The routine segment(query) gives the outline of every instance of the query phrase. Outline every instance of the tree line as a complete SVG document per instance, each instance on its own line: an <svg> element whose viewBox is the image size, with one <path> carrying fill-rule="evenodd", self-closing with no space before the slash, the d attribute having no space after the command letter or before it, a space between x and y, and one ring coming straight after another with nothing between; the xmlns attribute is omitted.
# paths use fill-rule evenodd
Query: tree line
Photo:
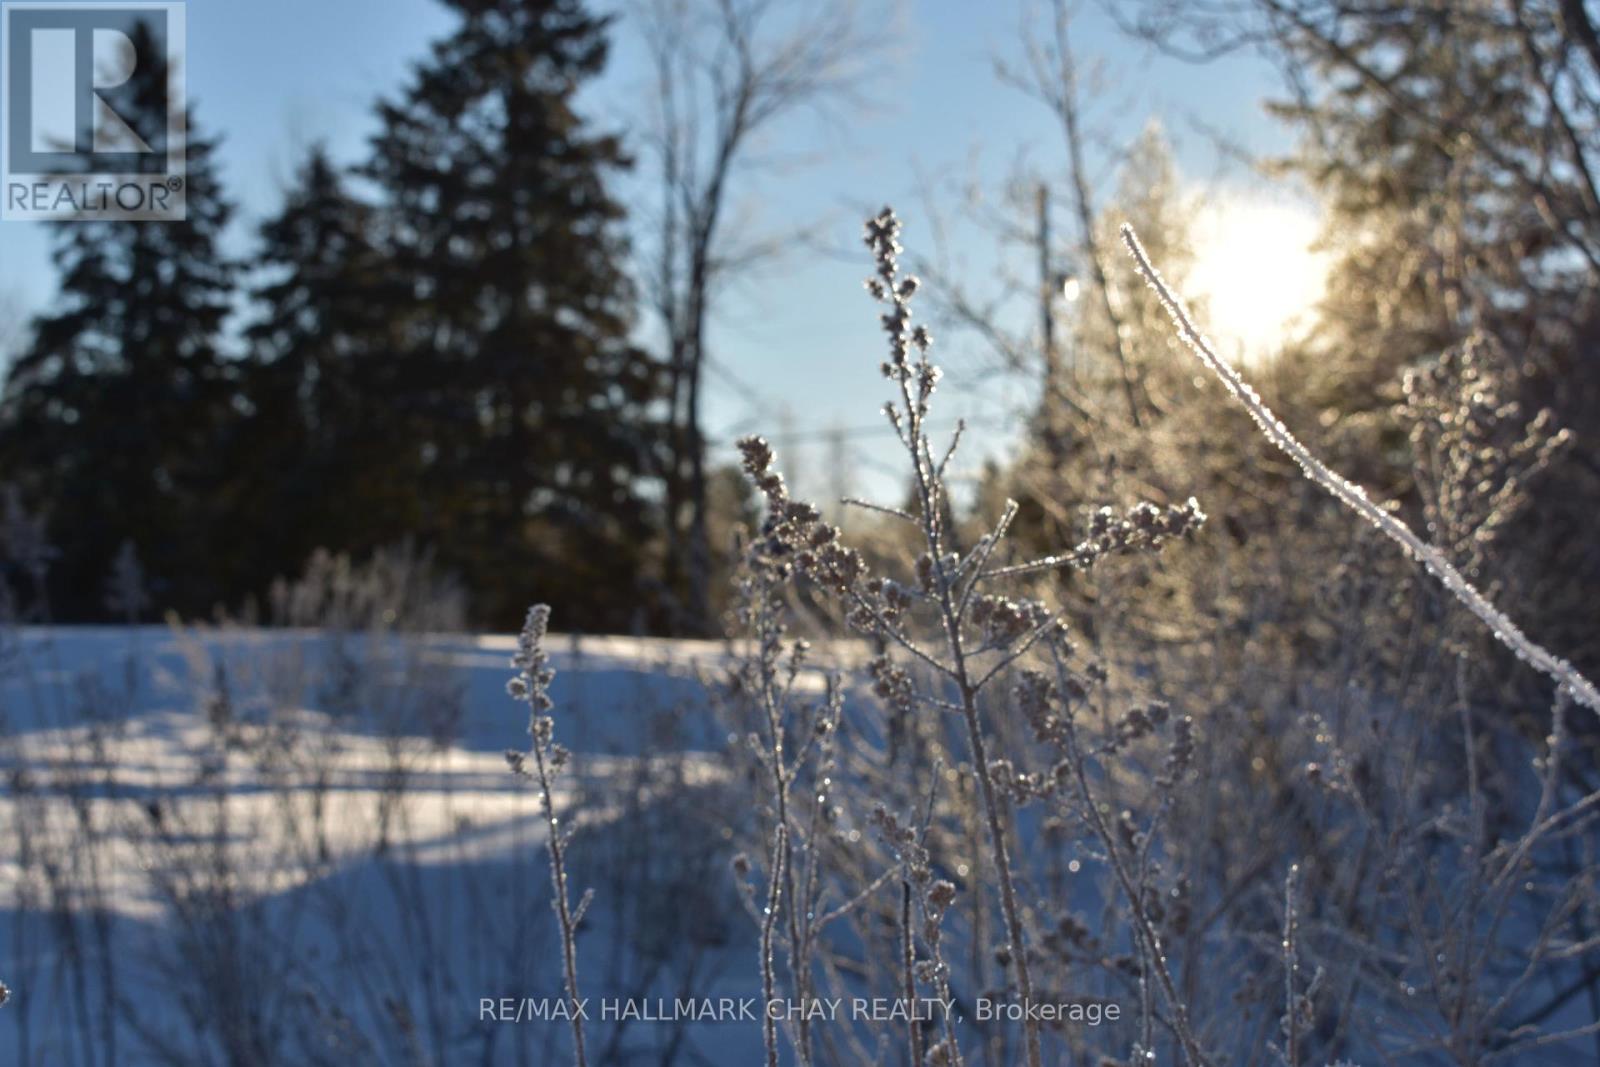
<svg viewBox="0 0 1600 1067"><path fill-rule="evenodd" d="M237 208L218 176L215 138L189 113L187 220L181 223L72 222L57 229L58 297L9 368L0 398L0 477L46 518L54 552L48 602L54 620L99 619L107 567L127 543L139 554L160 605L190 616L236 606L298 568L319 546L360 555L405 538L423 545L467 586L479 625L512 625L533 587L559 607L568 627L703 632L713 627L711 511L725 483L706 467L701 404L707 318L728 257L719 221L749 138L796 105L834 92L851 49L847 7L820 5L803 23L774 26L768 4L645 4L662 107L647 132L663 210L643 285L630 275L629 219L614 187L632 160L620 135L586 120L575 99L606 67L613 23L578 0L446 0L459 25L415 65L404 88L376 103L377 130L357 164L344 168L318 145L300 163L277 211L260 223L248 258L229 257L221 238ZM164 128L159 91L128 122L148 140ZM665 351L649 351L638 342L641 307L660 314ZM156 88L166 72L149 65L135 76Z"/></svg>

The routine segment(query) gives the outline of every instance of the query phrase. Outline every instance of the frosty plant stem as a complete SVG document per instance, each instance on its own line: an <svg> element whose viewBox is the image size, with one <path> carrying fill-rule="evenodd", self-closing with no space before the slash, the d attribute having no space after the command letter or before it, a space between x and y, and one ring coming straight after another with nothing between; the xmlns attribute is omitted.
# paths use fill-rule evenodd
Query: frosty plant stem
<svg viewBox="0 0 1600 1067"><path fill-rule="evenodd" d="M930 396L940 374L926 359L930 338L925 328L907 329L910 317L909 303L919 284L914 277L897 278L899 220L887 209L867 225L867 245L873 250L877 272L868 289L892 305L882 320L890 341L890 361L884 364L885 375L898 384L904 419L890 415L912 462L931 589L940 617L950 659L944 670L956 686L975 771L979 780L1011 958L1020 999L1027 1006L1033 1002L1032 985L1004 824L987 754L978 704L979 681L970 674L961 620L971 598L958 590L958 574L952 574L942 529L944 511L942 463L935 464L924 426ZM1028 1067L1041 1067L1042 1051L1038 1023L1025 1012L1024 1031ZM913 346L923 354L914 367L905 359ZM974 570L973 586L981 570L981 562Z"/></svg>
<svg viewBox="0 0 1600 1067"><path fill-rule="evenodd" d="M1154 973L1171 1015L1171 1025L1190 1067L1207 1067L1208 1063L1193 1032L1188 1016L1188 1009L1171 974L1161 936L1151 919L1144 890L1123 856L1116 834L1108 823L1103 805L1093 794L1086 771L1083 752L1071 715L1061 718L1061 730L1068 758L1064 764L1077 792L1082 816L1101 843L1108 863L1127 901L1133 934L1142 947L1148 970ZM1057 671L1065 675L1064 665L1057 661ZM1174 781L1183 773L1178 769L1174 774Z"/></svg>
<svg viewBox="0 0 1600 1067"><path fill-rule="evenodd" d="M1013 778L1010 761L984 726L983 692L1032 649L1042 646L1067 654L1067 624L1042 602L985 592L986 583L1022 574L1061 569L1084 570L1109 555L1153 551L1199 527L1206 519L1195 500L1166 506L1138 503L1123 517L1104 507L1093 515L1087 539L1064 553L1013 566L989 567L1019 508L1010 500L988 533L963 554L950 528L946 470L961 440L960 429L937 461L925 427L941 371L927 358L932 339L926 328L912 325L911 301L921 283L898 268L900 220L887 208L867 222L865 237L876 267L865 288L886 309L880 317L889 352L880 369L899 395L882 409L912 465L913 503L906 508L864 505L915 527L922 551L909 582L873 575L861 553L842 542L838 528L823 521L816 506L791 499L768 442L756 436L739 440L743 469L767 500L767 515L745 558L764 583L802 578L841 601L850 628L872 639L877 652L870 665L876 695L907 717L924 708L959 716L970 751L1006 937L996 951L1026 1009L1022 1019L1027 1067L1043 1067L1043 1035L1034 1004L1034 987L1003 802ZM929 942L955 891L916 886L929 912ZM895 649L929 670L936 684L927 690L890 655ZM960 1062L952 1034L947 1034L939 1055ZM942 962L934 960L932 975L942 981ZM1185 1042L1192 1061L1199 1062L1191 1039ZM914 1051L933 1053L912 1037ZM902 943L902 963L914 954Z"/></svg>
<svg viewBox="0 0 1600 1067"><path fill-rule="evenodd" d="M531 746L534 768L530 776L525 752L507 751L507 761L517 774L534 777L539 786L541 806L547 825L553 903L561 931L565 982L574 1044L574 1061L577 1067L587 1067L585 1040L577 975L576 931L593 896L587 891L575 907L569 905L567 890L566 847L572 832L561 828L554 807L550 780L569 760L568 750L553 741L553 722L548 713L554 705L547 691L555 676L544 647L550 612L548 605L536 605L529 610L512 663L520 672L507 684L510 696L529 705Z"/></svg>
<svg viewBox="0 0 1600 1067"><path fill-rule="evenodd" d="M776 1021L770 1007L775 998L775 977L773 960L775 927L782 902L783 883L787 875L787 827L781 823L775 829L772 853L768 868L769 874L768 894L762 918L760 946L763 990L763 1038L767 1067L779 1067Z"/></svg>
<svg viewBox="0 0 1600 1067"><path fill-rule="evenodd" d="M1300 466L1305 475L1380 530L1439 580L1452 595L1488 627L1490 631L1518 657L1556 681L1573 699L1600 715L1600 691L1572 665L1531 640L1511 619L1491 604L1438 549L1424 541L1403 522L1369 499L1364 490L1325 466L1288 430L1237 371L1218 356L1214 348L1194 323L1182 299L1170 289L1151 262L1132 227L1124 223L1120 234L1138 269L1170 315L1181 339L1193 350L1203 364L1247 411L1266 437Z"/></svg>

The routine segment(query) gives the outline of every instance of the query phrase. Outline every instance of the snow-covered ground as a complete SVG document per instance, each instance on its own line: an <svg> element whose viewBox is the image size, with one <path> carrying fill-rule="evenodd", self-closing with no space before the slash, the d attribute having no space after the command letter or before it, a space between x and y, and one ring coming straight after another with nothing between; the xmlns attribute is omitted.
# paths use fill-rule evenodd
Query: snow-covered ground
<svg viewBox="0 0 1600 1067"><path fill-rule="evenodd" d="M561 941L552 909L545 826L534 789L507 769L505 751L526 745L527 708L507 695L512 636L358 634L311 630L143 627L0 631L0 976L14 995L0 1010L0 1067L540 1066L571 1063L569 1025L561 1016ZM730 651L719 643L553 637L556 737L575 753L555 792L559 819L576 830L569 856L573 900L594 891L577 940L581 993L588 1000L590 1063L743 1066L763 1062L757 898L741 898L731 854L744 848L762 868L767 780L747 751L749 703L717 699ZM868 821L893 744L858 693L846 691L843 736L861 744L830 773L829 864L851 864L816 909L827 914L889 869ZM898 994L895 903L887 897L829 928L822 998ZM1078 917L1108 913L1107 878L1095 876L1092 852L1064 867L1031 808L1018 813L1019 839L1042 844L1031 871L1040 906ZM902 1018L819 1027L817 1064L901 1063ZM1401 1001L1388 985L1370 992L1374 1049L1435 1023L1413 988L1420 966L1397 956ZM1245 915L1241 932L1198 947L1204 980L1231 983L1258 958L1244 946L1262 928ZM1131 1008L1138 1002L1114 969L1077 967L1059 995ZM972 935L948 919L959 995L969 1007L992 988L969 977ZM1541 936L1532 895L1500 935L1511 963ZM977 897L955 820L945 821L942 872ZM1065 1029L1084 1048L1129 1048L1132 1032L1105 1030ZM1582 1036L1588 1002L1570 998L1545 1025ZM1585 1040L1537 1049L1541 1064L1590 1063ZM1002 1031L956 1015L964 1046L976 1048ZM1460 884L1451 851L1440 848L1430 867L1441 886ZM1020 729L1020 716L995 715L994 730ZM839 647L817 652L820 663L851 655ZM1003 1044L989 1062L1011 1063Z"/></svg>
<svg viewBox="0 0 1600 1067"><path fill-rule="evenodd" d="M560 997L558 951L535 791L508 771L504 751L526 744L526 708L506 696L511 636L376 637L239 629L182 632L146 627L24 630L0 669L0 764L8 784L0 803L0 876L7 912L0 920L0 973L15 997L0 1013L0 1062L36 1065L178 1063L546 1063L561 1055L567 1023L530 1018L531 1003ZM696 671L717 667L720 645L607 638L554 640L558 736L577 756L558 793L558 807L580 813L573 883L597 894L579 945L587 996L752 996L757 990L749 925L732 894L724 843L696 816L729 802L714 751L728 736L711 718ZM741 1064L760 1046L759 1024L599 1023L591 1037L609 1057ZM513 998L523 1019L502 1020L503 999Z"/></svg>

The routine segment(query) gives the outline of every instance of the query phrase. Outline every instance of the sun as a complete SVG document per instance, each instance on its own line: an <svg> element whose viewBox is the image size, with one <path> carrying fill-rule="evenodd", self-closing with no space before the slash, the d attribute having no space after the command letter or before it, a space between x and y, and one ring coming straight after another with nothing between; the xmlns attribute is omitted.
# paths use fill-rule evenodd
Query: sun
<svg viewBox="0 0 1600 1067"><path fill-rule="evenodd" d="M1225 355L1250 361L1271 357L1309 316L1323 293L1328 270L1328 256L1312 247L1320 231L1316 214L1308 206L1232 192L1209 199L1196 214L1193 233L1195 260L1186 285L1190 297L1205 300L1202 327Z"/></svg>

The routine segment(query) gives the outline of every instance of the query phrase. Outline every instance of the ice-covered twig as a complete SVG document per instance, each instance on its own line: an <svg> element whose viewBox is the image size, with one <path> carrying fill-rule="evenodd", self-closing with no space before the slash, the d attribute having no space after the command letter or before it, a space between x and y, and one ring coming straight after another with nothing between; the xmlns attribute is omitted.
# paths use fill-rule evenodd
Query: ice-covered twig
<svg viewBox="0 0 1600 1067"><path fill-rule="evenodd" d="M1487 600L1438 549L1424 541L1403 522L1369 499L1364 490L1322 464L1284 425L1233 367L1224 361L1194 323L1183 301L1171 290L1151 263L1132 226L1122 225L1121 235L1140 272L1171 316L1181 339L1193 350L1204 365L1245 408L1267 438L1296 462L1310 479L1319 484L1343 504L1365 518L1426 568L1505 645L1519 658L1554 679L1577 702L1600 714L1600 691L1572 665L1531 640L1514 622Z"/></svg>
<svg viewBox="0 0 1600 1067"><path fill-rule="evenodd" d="M910 522L916 523L915 517L901 509L878 504L854 497L843 497L839 502L846 506L851 506L887 515Z"/></svg>

